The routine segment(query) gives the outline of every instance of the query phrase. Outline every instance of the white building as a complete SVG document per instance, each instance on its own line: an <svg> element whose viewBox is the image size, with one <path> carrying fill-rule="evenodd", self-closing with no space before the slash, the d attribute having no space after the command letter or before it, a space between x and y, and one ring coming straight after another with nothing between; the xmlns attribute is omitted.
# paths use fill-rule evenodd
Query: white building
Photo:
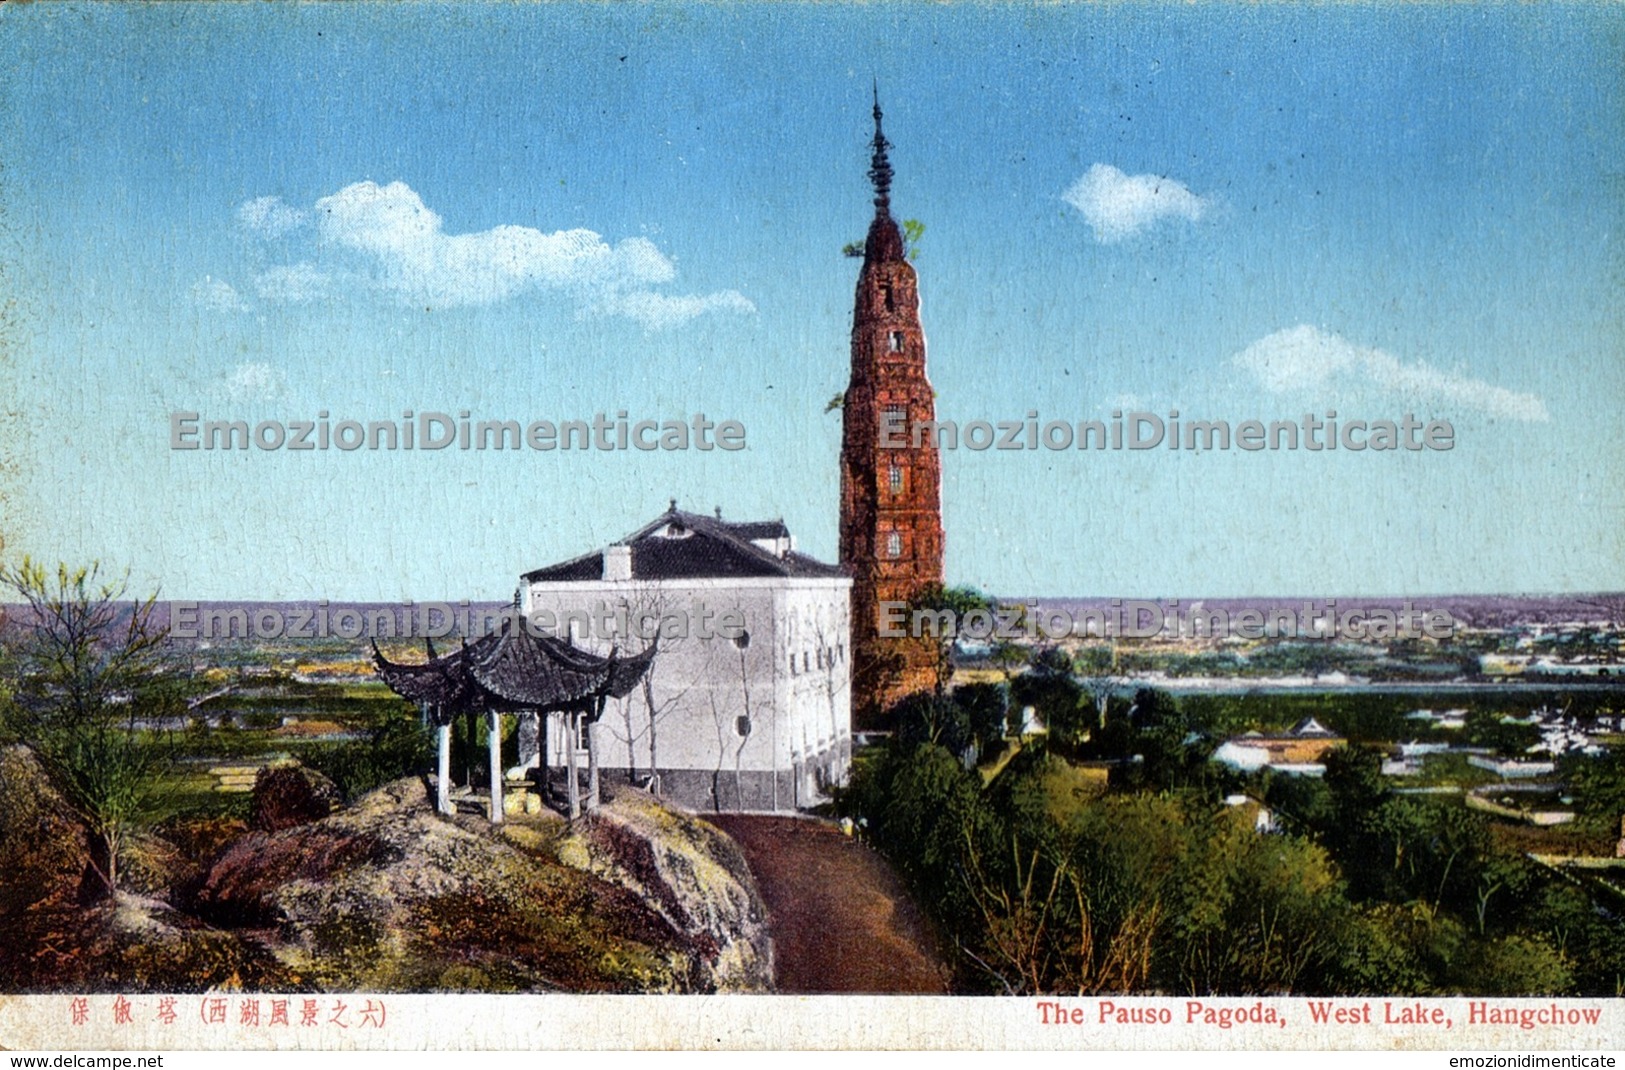
<svg viewBox="0 0 1625 1070"><path fill-rule="evenodd" d="M740 523L678 511L675 502L665 514L609 547L523 575L519 606L529 620L596 652L638 652L654 640L660 644L644 688L608 704L600 721L590 727L602 770L641 783L656 775L664 798L699 810L790 811L823 802L830 786L845 783L851 754L850 689L850 581L838 568L800 554L782 521ZM568 763L567 743L577 746L578 765L585 760L586 739L567 741L561 724L552 725L545 760L556 769Z"/></svg>
<svg viewBox="0 0 1625 1070"><path fill-rule="evenodd" d="M1551 775L1556 771L1555 763L1548 761L1535 761L1499 758L1476 755L1468 756L1467 761L1469 765L1496 773L1504 779L1525 779Z"/></svg>

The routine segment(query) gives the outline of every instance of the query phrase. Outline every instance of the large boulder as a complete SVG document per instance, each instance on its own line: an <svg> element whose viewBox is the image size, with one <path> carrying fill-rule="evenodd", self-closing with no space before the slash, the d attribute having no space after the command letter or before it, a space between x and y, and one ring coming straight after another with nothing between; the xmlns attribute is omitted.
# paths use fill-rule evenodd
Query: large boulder
<svg viewBox="0 0 1625 1070"><path fill-rule="evenodd" d="M771 989L773 973L772 948L765 907L743 854L733 840L713 825L667 809L651 797L628 791L595 813L582 834L563 845L559 857L630 890L677 931L685 934L704 960L699 964L706 988L721 991L761 991Z"/></svg>
<svg viewBox="0 0 1625 1070"><path fill-rule="evenodd" d="M172 884L194 878L200 871L198 864L177 846L154 832L138 831L127 835L120 846L118 876L119 890L139 895L167 899Z"/></svg>
<svg viewBox="0 0 1625 1070"><path fill-rule="evenodd" d="M40 983L38 961L41 949L54 946L52 938L79 930L80 901L93 898L103 890L91 864L91 837L51 780L35 753L24 745L0 747L0 989L24 992Z"/></svg>
<svg viewBox="0 0 1625 1070"><path fill-rule="evenodd" d="M29 910L67 909L104 891L92 865L92 836L54 784L33 749L20 744L0 748L0 920Z"/></svg>
<svg viewBox="0 0 1625 1070"><path fill-rule="evenodd" d="M19 745L0 749L0 991L197 991L226 988L292 988L299 983L276 959L234 934L216 931L154 899L125 889L110 896L94 859L94 838L74 814L32 749ZM165 893L171 873L187 864L173 845L152 834L129 836L121 853L121 888Z"/></svg>
<svg viewBox="0 0 1625 1070"><path fill-rule="evenodd" d="M250 827L259 831L273 832L309 823L326 817L342 805L343 796L336 784L324 774L297 764L267 766L256 775L250 806Z"/></svg>
<svg viewBox="0 0 1625 1070"><path fill-rule="evenodd" d="M311 987L252 939L210 927L159 900L121 890L93 905L68 912L29 914L18 933L30 950L10 975L0 969L0 990L45 992L86 991L120 992L295 991Z"/></svg>
<svg viewBox="0 0 1625 1070"><path fill-rule="evenodd" d="M490 991L708 991L765 988L762 970L740 966L765 937L732 924L753 925L761 905L731 886L706 908L706 894L675 893L671 905L661 905L662 893L612 879L627 869L587 836L585 866L560 863L560 844L571 841L564 822L551 814L521 817L498 830L473 815L446 819L436 814L421 779L406 779L385 786L327 818L279 831L251 833L222 852L203 879L179 896L181 905L220 928L256 930L287 971L318 987L343 990L414 991L468 988ZM675 853L698 858L705 849L690 846ZM672 815L677 827L692 821ZM720 874L735 862L714 866Z"/></svg>

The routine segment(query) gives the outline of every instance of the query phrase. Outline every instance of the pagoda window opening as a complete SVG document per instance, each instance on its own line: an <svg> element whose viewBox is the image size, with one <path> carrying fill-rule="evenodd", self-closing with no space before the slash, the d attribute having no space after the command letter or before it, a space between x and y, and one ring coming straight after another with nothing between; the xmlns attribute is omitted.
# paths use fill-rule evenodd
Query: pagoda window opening
<svg viewBox="0 0 1625 1070"><path fill-rule="evenodd" d="M893 353L900 353L904 351L904 335L902 331L893 331L889 333L889 350Z"/></svg>
<svg viewBox="0 0 1625 1070"><path fill-rule="evenodd" d="M903 469L899 466L894 465L889 467L889 486L892 493L901 493L904 488L904 478Z"/></svg>
<svg viewBox="0 0 1625 1070"><path fill-rule="evenodd" d="M902 405L892 404L885 406L881 426L882 434L900 435L907 434L907 408Z"/></svg>
<svg viewBox="0 0 1625 1070"><path fill-rule="evenodd" d="M882 283L881 289L883 300L883 304L886 311L895 311L896 307L893 285L889 282Z"/></svg>
<svg viewBox="0 0 1625 1070"><path fill-rule="evenodd" d="M886 556L893 558L899 558L902 554L902 537L900 533L896 532L889 532L886 537Z"/></svg>

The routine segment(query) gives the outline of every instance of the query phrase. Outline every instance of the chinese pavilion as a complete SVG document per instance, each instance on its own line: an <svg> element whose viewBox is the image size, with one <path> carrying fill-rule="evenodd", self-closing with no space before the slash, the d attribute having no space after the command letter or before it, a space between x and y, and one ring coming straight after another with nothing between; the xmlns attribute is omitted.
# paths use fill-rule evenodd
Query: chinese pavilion
<svg viewBox="0 0 1625 1070"><path fill-rule="evenodd" d="M511 714L526 718L563 717L572 738L581 733L581 726L601 718L606 699L624 697L636 687L654 658L654 645L634 656L598 655L579 649L563 639L535 635L516 614L497 631L440 657L429 644L429 661L418 664L391 662L374 644L374 661L380 678L396 693L416 704L437 727L437 809L451 814L451 726L460 714L471 724L480 713L487 717L490 772L490 822L503 821L502 715ZM598 767L595 748L588 748L587 809L596 808L599 796ZM578 817L583 809L572 748L567 783L571 819ZM545 724L534 737L546 743Z"/></svg>

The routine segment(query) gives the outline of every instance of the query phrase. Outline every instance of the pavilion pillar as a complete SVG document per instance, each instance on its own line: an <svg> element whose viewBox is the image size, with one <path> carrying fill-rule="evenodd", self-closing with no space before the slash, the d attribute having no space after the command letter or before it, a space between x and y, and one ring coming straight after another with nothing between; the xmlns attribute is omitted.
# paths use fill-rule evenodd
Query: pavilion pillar
<svg viewBox="0 0 1625 1070"><path fill-rule="evenodd" d="M595 726L601 721L605 704L605 697L600 695L595 702L592 717L587 726L588 738L589 781L588 790L588 811L597 811L601 802L600 769L598 759L598 734Z"/></svg>
<svg viewBox="0 0 1625 1070"><path fill-rule="evenodd" d="M586 727L588 742L588 785L586 809L590 812L597 810L600 804L600 776L597 758L597 742L594 721L588 721Z"/></svg>
<svg viewBox="0 0 1625 1070"><path fill-rule="evenodd" d="M489 819L492 824L500 824L503 819L503 771L501 765L501 714L494 709L488 713L489 721L490 805L490 815Z"/></svg>
<svg viewBox="0 0 1625 1070"><path fill-rule="evenodd" d="M565 720L565 748L567 756L567 784L570 818L573 821L579 818L581 813L577 772L576 748L579 737L579 722L580 712L573 709L567 712Z"/></svg>
<svg viewBox="0 0 1625 1070"><path fill-rule="evenodd" d="M551 796L551 779L549 738L551 727L551 713L545 711L540 713L539 748L540 787L543 802L546 806Z"/></svg>
<svg viewBox="0 0 1625 1070"><path fill-rule="evenodd" d="M453 811L450 799L451 757L452 729L450 723L437 718L437 764L436 805L438 813L450 815Z"/></svg>

